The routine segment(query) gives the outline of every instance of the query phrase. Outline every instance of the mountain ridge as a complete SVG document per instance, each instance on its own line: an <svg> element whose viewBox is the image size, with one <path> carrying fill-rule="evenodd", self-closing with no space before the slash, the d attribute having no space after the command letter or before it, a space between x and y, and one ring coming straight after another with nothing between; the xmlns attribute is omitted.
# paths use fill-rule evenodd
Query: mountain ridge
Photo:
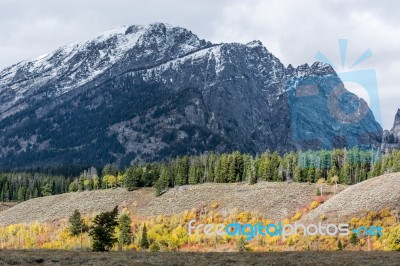
<svg viewBox="0 0 400 266"><path fill-rule="evenodd" d="M350 97L336 100L348 110L353 110L361 100L346 90L332 67L320 62L287 68L257 40L246 44L232 43L214 44L199 38L189 30L159 23L142 26L123 26L82 42L68 45L35 59L42 64L27 60L0 71L0 166L13 168L17 166L30 167L59 164L86 164L99 165L113 162L125 166L135 160L144 161L163 160L183 154L196 154L212 150L219 152L231 151L235 149L255 154L267 149L283 152L289 150L363 145L375 147L380 144L381 130L370 109L360 122L349 125L341 124L326 107L332 85L338 84ZM296 86L311 80L321 93L310 101L301 104L296 98Z"/></svg>

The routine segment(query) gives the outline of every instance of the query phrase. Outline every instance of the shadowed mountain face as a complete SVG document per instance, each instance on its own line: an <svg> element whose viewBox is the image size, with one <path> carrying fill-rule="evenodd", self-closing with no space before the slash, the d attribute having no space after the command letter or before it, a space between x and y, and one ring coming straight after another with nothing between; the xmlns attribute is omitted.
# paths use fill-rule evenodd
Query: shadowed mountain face
<svg viewBox="0 0 400 266"><path fill-rule="evenodd" d="M397 150L400 150L400 109L398 109L395 118L393 126L391 130L385 130L383 133L383 138L382 142L381 149L385 153Z"/></svg>
<svg viewBox="0 0 400 266"><path fill-rule="evenodd" d="M184 154L196 154L208 151L224 152L237 149L243 152L259 153L267 149L281 152L299 149L361 146L378 146L381 140L381 129L368 107L361 108L364 102L346 90L331 66L316 62L312 66L286 67L259 42L215 44L200 39L189 30L157 23L145 26L123 26L82 42L62 47L53 52L35 59L22 62L0 71L0 168L18 168L65 164L101 165L112 162L126 166L134 160L147 161L162 160ZM357 112L358 118L347 122L346 115ZM336 90L341 93L331 93Z"/></svg>

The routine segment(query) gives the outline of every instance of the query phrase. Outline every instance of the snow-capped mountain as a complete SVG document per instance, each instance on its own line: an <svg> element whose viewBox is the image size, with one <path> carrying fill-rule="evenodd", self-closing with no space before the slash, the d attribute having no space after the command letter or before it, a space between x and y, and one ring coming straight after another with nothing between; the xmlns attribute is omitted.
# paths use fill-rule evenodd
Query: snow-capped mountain
<svg viewBox="0 0 400 266"><path fill-rule="evenodd" d="M268 149L282 151L304 148L328 148L336 146L379 145L381 128L369 110L363 119L350 125L341 123L331 114L326 103L331 96L329 88L336 84L343 85L331 66L317 62L310 66L306 64L295 68L290 65L286 67L257 40L247 44L231 43L214 44L200 39L189 30L160 23L142 26L124 26L105 32L94 38L62 47L53 52L31 60L26 60L0 71L0 164L1 168L16 167L25 167L60 164L101 164L116 162L125 165L134 160L161 160L182 154L192 154L210 150L219 151L238 150L255 153ZM309 101L296 100L296 87L310 79L319 89L319 94ZM353 94L349 99L340 100L345 109L354 109L360 101Z"/></svg>

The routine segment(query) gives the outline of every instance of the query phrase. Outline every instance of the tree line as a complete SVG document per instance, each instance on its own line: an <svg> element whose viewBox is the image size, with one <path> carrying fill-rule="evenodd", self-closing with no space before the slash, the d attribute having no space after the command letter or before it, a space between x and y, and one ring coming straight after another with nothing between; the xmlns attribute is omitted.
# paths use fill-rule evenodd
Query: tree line
<svg viewBox="0 0 400 266"><path fill-rule="evenodd" d="M82 233L88 232L92 239L92 251L102 252L111 250L114 245L118 243L119 249L129 246L133 241L133 235L131 226L132 222L131 218L127 213L123 213L118 216L118 205L112 211L104 212L97 215L93 220L91 226L87 225L78 210L75 210L69 219L69 234L72 236L81 236L81 244L80 248L82 248ZM140 247L143 249L149 249L149 242L147 236L147 229L145 224L143 226L140 242ZM116 231L118 232L116 236Z"/></svg>
<svg viewBox="0 0 400 266"><path fill-rule="evenodd" d="M54 176L46 174L22 173L0 173L0 201L20 201L27 200L32 198L69 192L114 188L120 187L132 190L143 187L154 187L158 196L170 188L178 186L199 184L209 182L222 183L245 182L252 184L261 181L288 182L308 182L313 183L321 180L332 183L354 184L385 173L396 172L400 171L400 151L390 153L383 155L377 150L344 149L290 152L282 155L276 152L266 151L255 156L238 152L218 154L213 152L209 152L198 156L188 156L178 157L168 162L156 163L135 163L122 171L114 165L108 164L102 170L92 167L82 172L78 177Z"/></svg>

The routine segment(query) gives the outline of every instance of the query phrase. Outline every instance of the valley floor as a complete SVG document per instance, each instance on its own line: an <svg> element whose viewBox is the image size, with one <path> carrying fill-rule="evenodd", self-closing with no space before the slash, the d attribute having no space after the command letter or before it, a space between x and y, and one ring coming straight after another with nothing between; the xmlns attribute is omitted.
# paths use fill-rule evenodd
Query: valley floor
<svg viewBox="0 0 400 266"><path fill-rule="evenodd" d="M2 250L0 253L0 265L34 265L38 264L47 265L199 265L303 265L398 265L400 258L400 252L372 252L352 251L330 252L277 252L255 253L251 252L237 253L196 253L174 252L161 252L155 253L145 252L123 251L103 253L99 253L80 251L50 250Z"/></svg>

